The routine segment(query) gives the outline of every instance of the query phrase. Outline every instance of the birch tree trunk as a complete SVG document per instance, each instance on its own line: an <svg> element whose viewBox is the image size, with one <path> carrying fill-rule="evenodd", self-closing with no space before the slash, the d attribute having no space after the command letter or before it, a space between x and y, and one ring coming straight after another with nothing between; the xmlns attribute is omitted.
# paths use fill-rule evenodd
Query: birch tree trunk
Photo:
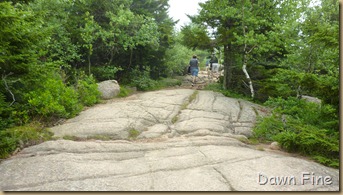
<svg viewBox="0 0 343 195"><path fill-rule="evenodd" d="M250 49L252 50L248 51L247 50L247 45L246 28L244 20L244 3L245 1L243 0L242 9L242 24L244 40L244 49L243 64L242 69L245 75L249 82L249 86L251 94L251 97L254 98L254 90L252 81L248 72L246 68L247 68L248 58L249 53L255 48L255 46Z"/></svg>
<svg viewBox="0 0 343 195"><path fill-rule="evenodd" d="M245 75L249 82L249 86L251 94L251 97L254 98L254 90L252 81L248 72L246 68L247 68L247 62L248 60L247 55L248 55L245 51L244 58L243 66L242 68Z"/></svg>

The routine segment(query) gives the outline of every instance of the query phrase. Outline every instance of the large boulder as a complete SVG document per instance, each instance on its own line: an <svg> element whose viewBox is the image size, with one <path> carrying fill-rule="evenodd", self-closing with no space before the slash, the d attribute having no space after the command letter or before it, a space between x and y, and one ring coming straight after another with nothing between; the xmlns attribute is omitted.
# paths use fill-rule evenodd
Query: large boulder
<svg viewBox="0 0 343 195"><path fill-rule="evenodd" d="M108 80L100 83L98 83L98 90L99 90L101 94L101 98L105 100L111 99L117 96L120 92L120 87L117 81L115 80Z"/></svg>

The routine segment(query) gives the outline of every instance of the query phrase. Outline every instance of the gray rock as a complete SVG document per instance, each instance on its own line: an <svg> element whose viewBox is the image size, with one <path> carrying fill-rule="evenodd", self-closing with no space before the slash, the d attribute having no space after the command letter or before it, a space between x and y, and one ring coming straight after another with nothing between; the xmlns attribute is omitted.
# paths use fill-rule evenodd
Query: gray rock
<svg viewBox="0 0 343 195"><path fill-rule="evenodd" d="M275 150L279 150L280 148L280 146L278 142L272 142L269 147L270 149Z"/></svg>
<svg viewBox="0 0 343 195"><path fill-rule="evenodd" d="M108 80L100 83L98 83L98 90L99 90L101 94L101 98L105 100L111 99L117 96L120 92L120 87L117 81L115 80Z"/></svg>
<svg viewBox="0 0 343 195"><path fill-rule="evenodd" d="M119 141L77 142L64 140L50 141L25 149L16 156L0 163L0 189L4 191L139 191L270 191L309 191L314 190L339 191L339 171L305 160L265 151L260 151L247 147L239 141L226 137L206 136L198 137L179 137L160 142L137 142ZM275 177L295 177L294 182L275 185ZM331 177L331 184L321 182L312 185L312 177ZM306 181L302 184L304 175L311 179ZM267 176L269 181L265 183Z"/></svg>
<svg viewBox="0 0 343 195"><path fill-rule="evenodd" d="M308 96L304 95L302 95L301 98L309 102L315 103L320 105L321 104L321 100L315 97Z"/></svg>
<svg viewBox="0 0 343 195"><path fill-rule="evenodd" d="M156 138L162 136L162 135L167 133L169 129L170 128L166 125L162 124L158 124L154 125L148 128L147 131L142 132L138 137L138 139L145 138Z"/></svg>
<svg viewBox="0 0 343 195"><path fill-rule="evenodd" d="M88 140L81 142L70 141L58 139L24 149L10 159L5 160L0 163L0 191L139 191L256 191L339 191L339 170L326 167L311 161L279 154L272 150L266 151L260 151L243 143L251 133L257 117L265 115L261 106L245 101L226 97L220 94L209 91L199 91L196 96L195 90L185 89L178 89L139 93L130 97L110 100L105 104L99 104L80 113L77 117L67 120L63 124L51 128L56 138L68 135L85 138L97 135L103 135L116 139L110 141ZM276 177L294 177L294 183L276 185ZM128 141L130 130L135 130L141 133L136 140ZM317 181L319 177L328 177L330 182ZM309 178L303 185L304 177ZM195 97L190 102L190 96Z"/></svg>
<svg viewBox="0 0 343 195"><path fill-rule="evenodd" d="M236 127L235 129L235 133L239 135L243 135L247 137L251 137L252 136L252 132L251 127Z"/></svg>

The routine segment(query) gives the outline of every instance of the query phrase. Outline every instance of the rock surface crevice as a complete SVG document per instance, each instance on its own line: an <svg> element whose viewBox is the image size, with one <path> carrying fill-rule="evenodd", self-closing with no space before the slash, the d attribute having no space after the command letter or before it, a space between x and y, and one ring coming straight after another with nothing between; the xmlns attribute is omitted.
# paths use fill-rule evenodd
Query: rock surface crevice
<svg viewBox="0 0 343 195"><path fill-rule="evenodd" d="M57 140L45 142L38 145L26 148L11 158L0 163L0 190L7 191L158 191L306 191L316 190L339 191L339 170L329 168L308 160L266 150L261 151L240 141L245 140L250 136L258 115L262 116L266 114L263 107L246 101L229 98L217 93L209 91L197 91L193 89L175 89L135 94L133 98L120 99L97 105L84 111L78 116L52 128ZM312 172L319 176L327 176L332 178L332 185L273 185L269 183L261 186L258 181L260 172L269 177L276 176L295 176L299 184L302 172ZM135 139L130 139L129 130L136 130L141 134ZM63 140L67 136L85 138L80 141ZM118 139L105 141L97 139L97 135Z"/></svg>

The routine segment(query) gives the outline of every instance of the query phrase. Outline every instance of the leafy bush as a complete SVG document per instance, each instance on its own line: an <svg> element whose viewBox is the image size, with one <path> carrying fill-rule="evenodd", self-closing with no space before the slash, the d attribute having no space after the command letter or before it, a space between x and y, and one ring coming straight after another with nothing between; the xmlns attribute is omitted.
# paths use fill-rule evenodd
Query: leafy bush
<svg viewBox="0 0 343 195"><path fill-rule="evenodd" d="M339 141L338 118L336 111L331 105L319 105L294 98L291 97L286 100L279 98L272 98L265 103L265 104L274 108L272 115L259 120L257 125L254 129L254 137L262 141L276 141L280 143L281 147L290 152L298 152L302 154L310 156L314 159L323 164L333 167L338 167L339 161Z"/></svg>
<svg viewBox="0 0 343 195"><path fill-rule="evenodd" d="M273 141L273 137L279 133L283 131L283 124L281 120L277 117L274 115L271 116L258 119L257 124L258 124L254 129L254 137L263 142L268 141Z"/></svg>
<svg viewBox="0 0 343 195"><path fill-rule="evenodd" d="M42 127L39 123L33 123L23 126L19 126L4 130L0 130L0 158L5 158L12 154L17 148L22 148L40 143L47 140L51 139L51 138L53 134L46 129Z"/></svg>
<svg viewBox="0 0 343 195"><path fill-rule="evenodd" d="M325 102L325 103L333 105L336 105L336 109L338 109L340 101L339 100L339 85L340 87L339 80L339 76L335 77L333 76L323 75L319 77L318 82L318 88L316 88L315 94Z"/></svg>
<svg viewBox="0 0 343 195"><path fill-rule="evenodd" d="M123 70L122 69L115 66L96 66L91 68L91 71L94 76L98 81L111 80L115 79L116 74L119 70Z"/></svg>
<svg viewBox="0 0 343 195"><path fill-rule="evenodd" d="M79 103L78 96L77 92L71 87L66 87L60 79L49 78L43 83L42 87L28 93L26 97L28 104L29 109L32 115L37 115L41 116L45 118L52 117L56 117L69 118L74 116L79 113L82 109L82 105Z"/></svg>
<svg viewBox="0 0 343 195"><path fill-rule="evenodd" d="M286 115L291 117L297 119L305 124L309 124L314 125L320 128L332 129L333 131L337 131L339 123L337 112L333 106L326 104L320 105L300 99L293 97L289 97L288 99L276 98L271 98L264 104L267 106L274 107L274 113Z"/></svg>
<svg viewBox="0 0 343 195"><path fill-rule="evenodd" d="M198 58L200 61L200 66L205 65L206 60L206 56L208 56L208 52L203 50L194 50L185 46L182 43L183 35L184 34L180 33L175 36L175 43L173 46L166 50L165 55L165 66L163 70L161 71L163 72L165 76L171 77L179 75L184 75L189 63L189 61L193 54L197 54Z"/></svg>
<svg viewBox="0 0 343 195"><path fill-rule="evenodd" d="M5 97L1 92L0 94L0 130L6 128L12 123L9 116L10 116L10 111L11 113L10 109L11 109L7 103L5 101Z"/></svg>
<svg viewBox="0 0 343 195"><path fill-rule="evenodd" d="M136 69L136 70L133 71L133 75L135 75L133 79L132 80L132 84L139 90L144 91L153 90L158 88L158 82L150 78L149 73L149 71L140 71Z"/></svg>
<svg viewBox="0 0 343 195"><path fill-rule="evenodd" d="M99 102L100 98L100 92L98 91L97 84L93 76L86 76L84 75L77 83L77 91L80 98L80 103L86 106L91 106Z"/></svg>
<svg viewBox="0 0 343 195"><path fill-rule="evenodd" d="M256 81L255 84L259 86L258 92L257 96L278 97L286 98L290 96L296 96L297 93L311 95L318 97L324 101L324 103L334 105L339 105L339 76L322 75L318 75L313 73L307 73L295 70L280 69L276 69L270 72L273 76L270 78L263 80ZM338 109L338 106L335 108Z"/></svg>
<svg viewBox="0 0 343 195"><path fill-rule="evenodd" d="M25 106L20 105L16 105L11 108L11 112L8 119L10 120L13 125L20 126L27 124L31 119L29 115L29 113Z"/></svg>
<svg viewBox="0 0 343 195"><path fill-rule="evenodd" d="M266 94L270 97L281 97L286 98L290 96L296 96L298 87L300 86L303 75L303 73L301 73L291 70L279 69L275 69L269 72L274 76L270 78L257 82L257 83L261 88L257 92L263 95Z"/></svg>
<svg viewBox="0 0 343 195"><path fill-rule="evenodd" d="M320 159L319 162L329 166L338 167L339 157L339 135L334 136L330 136L330 132L325 129L320 129L315 126L311 125L303 125L297 121L293 121L288 124L291 127L286 127L282 132L278 134L273 137L274 140L280 143L281 147L285 149L290 152L300 152L301 154L308 155L312 157L316 157L316 160Z"/></svg>
<svg viewBox="0 0 343 195"><path fill-rule="evenodd" d="M120 94L119 92L118 97L125 97L129 96L132 92L133 91L125 86L121 85L120 86Z"/></svg>

